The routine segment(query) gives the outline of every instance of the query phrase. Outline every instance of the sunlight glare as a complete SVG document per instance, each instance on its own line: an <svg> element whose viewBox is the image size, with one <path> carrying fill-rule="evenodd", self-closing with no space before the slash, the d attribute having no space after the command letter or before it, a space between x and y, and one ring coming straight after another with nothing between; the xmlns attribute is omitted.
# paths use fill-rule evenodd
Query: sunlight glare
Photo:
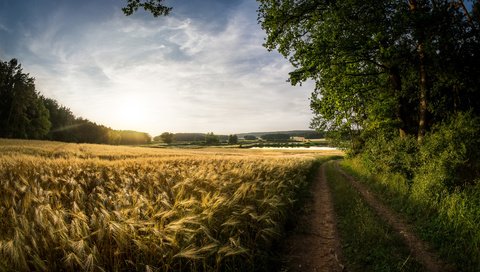
<svg viewBox="0 0 480 272"><path fill-rule="evenodd" d="M114 102L112 113L114 113L117 121L122 127L138 127L148 122L151 117L149 113L149 104L147 100L143 98L136 96L131 95L127 95L121 97Z"/></svg>

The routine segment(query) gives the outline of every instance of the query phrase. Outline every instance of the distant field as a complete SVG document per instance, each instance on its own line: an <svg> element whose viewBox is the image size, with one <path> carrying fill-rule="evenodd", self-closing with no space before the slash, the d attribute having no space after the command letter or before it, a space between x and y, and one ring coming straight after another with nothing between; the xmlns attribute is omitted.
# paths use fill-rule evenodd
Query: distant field
<svg viewBox="0 0 480 272"><path fill-rule="evenodd" d="M308 176L314 168L314 163L317 157L339 155L340 151L288 150L257 150L222 148L186 149L162 149L35 141L8 140L0 139L0 250L0 271L46 271L69 270L108 271L129 270L164 271L231 270L246 271L267 267L267 259L271 244L282 236L282 229L302 191L308 186Z"/></svg>
<svg viewBox="0 0 480 272"><path fill-rule="evenodd" d="M29 155L50 158L82 158L80 159L94 158L110 160L115 160L131 158L156 158L179 157L218 156L223 157L227 156L242 157L260 156L261 157L310 157L343 155L343 152L339 150L305 150L287 149L279 150L257 149L251 149L212 147L199 148L195 149L171 148L156 148L106 145L88 144L78 144L48 141L22 140L0 139L0 156L18 156Z"/></svg>

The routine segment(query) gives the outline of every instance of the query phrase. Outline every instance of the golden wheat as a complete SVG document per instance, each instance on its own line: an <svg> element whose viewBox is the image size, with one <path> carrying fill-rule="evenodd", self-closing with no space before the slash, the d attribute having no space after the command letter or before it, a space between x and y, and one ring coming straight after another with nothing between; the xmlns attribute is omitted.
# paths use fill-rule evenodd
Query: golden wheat
<svg viewBox="0 0 480 272"><path fill-rule="evenodd" d="M48 142L0 140L0 271L50 271L57 270L78 271L123 271L128 270L151 271L204 270L213 271L254 269L257 258L269 250L272 242L281 236L283 225L298 197L298 192L307 185L306 176L313 163L314 153L267 153L230 150L223 151L211 149L198 151L156 150L137 148L66 144Z"/></svg>

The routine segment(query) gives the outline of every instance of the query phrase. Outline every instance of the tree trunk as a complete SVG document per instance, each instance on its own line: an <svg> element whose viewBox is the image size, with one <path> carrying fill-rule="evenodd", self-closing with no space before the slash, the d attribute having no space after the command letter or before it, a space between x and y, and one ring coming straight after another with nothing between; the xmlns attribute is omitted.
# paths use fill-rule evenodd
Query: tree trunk
<svg viewBox="0 0 480 272"><path fill-rule="evenodd" d="M427 78L425 66L425 54L423 48L423 42L419 42L418 47L419 60L420 76L420 83L419 106L419 118L418 137L417 139L420 144L422 142L426 132L426 127L427 105L427 84L426 80Z"/></svg>
<svg viewBox="0 0 480 272"><path fill-rule="evenodd" d="M427 75L425 65L425 51L424 47L425 37L424 39L425 34L421 26L417 25L415 26L417 33L418 38L417 45L417 52L419 60L419 73L420 77L419 90L419 106L418 131L417 142L422 143L424 137L426 132L427 101ZM418 12L418 6L416 0L409 0L409 4L410 10L414 14Z"/></svg>
<svg viewBox="0 0 480 272"><path fill-rule="evenodd" d="M393 92L394 97L397 97L397 102L395 115L398 123L399 134L400 138L405 138L406 136L406 122L404 114L403 115L405 105L402 102L401 94L402 86L401 78L397 67L393 67L389 69L389 76L390 80L394 93Z"/></svg>

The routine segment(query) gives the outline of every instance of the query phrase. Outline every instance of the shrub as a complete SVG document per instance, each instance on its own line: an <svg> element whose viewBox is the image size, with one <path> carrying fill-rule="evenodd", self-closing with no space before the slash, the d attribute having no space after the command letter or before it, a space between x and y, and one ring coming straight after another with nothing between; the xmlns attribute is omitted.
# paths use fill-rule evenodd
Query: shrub
<svg viewBox="0 0 480 272"><path fill-rule="evenodd" d="M390 173L399 174L410 180L412 179L415 168L417 165L416 154L418 150L418 146L416 140L412 137L398 138L400 137L390 137L383 135L378 135L371 138L366 142L366 147L361 155L364 162L375 173Z"/></svg>
<svg viewBox="0 0 480 272"><path fill-rule="evenodd" d="M431 132L425 137L424 142L420 147L418 155L419 167L415 174L414 185L415 193L426 194L426 196L438 195L443 191L451 192L455 190L462 190L467 186L475 183L475 179L480 175L480 119L468 113L460 113L440 125L433 128Z"/></svg>

